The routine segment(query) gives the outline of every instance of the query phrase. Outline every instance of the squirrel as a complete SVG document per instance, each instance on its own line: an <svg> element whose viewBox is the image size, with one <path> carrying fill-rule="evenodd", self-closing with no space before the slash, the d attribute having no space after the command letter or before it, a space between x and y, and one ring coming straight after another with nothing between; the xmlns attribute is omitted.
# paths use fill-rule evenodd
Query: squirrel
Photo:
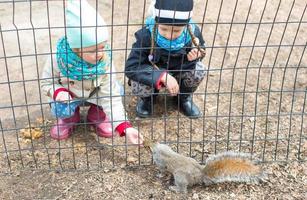
<svg viewBox="0 0 307 200"><path fill-rule="evenodd" d="M251 155L246 153L224 152L210 157L206 160L205 165L199 164L195 159L181 155L172 150L168 145L157 143L152 143L144 142L144 147L148 147L153 155L153 161L158 167L161 173L168 171L174 176L174 186L170 186L169 189L178 192L187 192L187 187L202 183L207 185L225 182L241 182L257 184L266 180L267 178L266 174L262 171L261 167L257 165L249 159Z"/></svg>

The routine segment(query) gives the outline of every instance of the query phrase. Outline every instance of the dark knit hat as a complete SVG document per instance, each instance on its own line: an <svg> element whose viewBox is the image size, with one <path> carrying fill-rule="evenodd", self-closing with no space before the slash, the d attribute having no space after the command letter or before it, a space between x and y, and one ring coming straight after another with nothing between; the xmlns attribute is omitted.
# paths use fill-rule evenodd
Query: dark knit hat
<svg viewBox="0 0 307 200"><path fill-rule="evenodd" d="M155 19L157 23L169 24L180 25L184 25L188 23L192 16L193 4L193 0L156 0L154 7L154 13Z"/></svg>

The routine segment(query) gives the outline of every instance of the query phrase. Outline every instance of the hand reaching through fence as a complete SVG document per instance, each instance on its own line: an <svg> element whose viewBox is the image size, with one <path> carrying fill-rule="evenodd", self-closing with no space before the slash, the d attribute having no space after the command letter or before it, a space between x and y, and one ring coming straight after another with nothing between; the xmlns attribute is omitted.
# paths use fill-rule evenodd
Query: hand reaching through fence
<svg viewBox="0 0 307 200"><path fill-rule="evenodd" d="M129 142L133 144L138 144L142 145L144 141L143 138L143 136L139 133L137 129L133 128L127 128L125 132L126 134L126 136Z"/></svg>

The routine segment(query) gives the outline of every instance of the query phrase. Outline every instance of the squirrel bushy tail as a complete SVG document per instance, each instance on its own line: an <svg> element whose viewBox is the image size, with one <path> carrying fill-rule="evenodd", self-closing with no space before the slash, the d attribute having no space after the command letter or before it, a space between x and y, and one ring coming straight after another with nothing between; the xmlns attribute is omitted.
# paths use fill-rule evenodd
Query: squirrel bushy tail
<svg viewBox="0 0 307 200"><path fill-rule="evenodd" d="M263 172L260 166L258 166L250 160L250 154L242 153L229 152L225 152L213 156L208 158L204 167L204 176L203 181L206 185L224 182L241 182L258 184L266 179L266 175Z"/></svg>

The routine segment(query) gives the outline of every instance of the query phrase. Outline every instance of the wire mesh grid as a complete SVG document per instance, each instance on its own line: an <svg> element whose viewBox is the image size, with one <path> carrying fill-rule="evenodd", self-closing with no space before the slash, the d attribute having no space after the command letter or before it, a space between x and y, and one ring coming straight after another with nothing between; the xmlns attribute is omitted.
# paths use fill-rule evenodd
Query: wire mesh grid
<svg viewBox="0 0 307 200"><path fill-rule="evenodd" d="M307 84L306 35L307 31L306 0L289 1L244 0L195 0L193 20L200 29L206 43L207 54L203 62L206 67L206 76L193 95L193 100L202 111L203 115L197 119L189 119L179 112L178 106L165 90L161 91L156 104L152 105L154 112L151 118L138 118L135 112L136 103L141 98L132 94L123 68L135 41L134 33L144 26L150 1L143 0L111 1L93 0L89 3L105 18L110 35L109 42L112 53L112 64L117 72L112 72L123 86L124 95L102 97L112 99L121 98L127 112L126 117L140 133L148 138L169 144L180 153L194 158L203 163L208 155L227 150L249 152L253 157L265 162L291 161L295 160L306 161L307 136L306 109ZM138 146L129 144L125 137L100 138L96 135L97 130L92 128L86 119L87 106L81 106L81 120L77 125L69 139L60 141L52 139L49 134L50 129L57 120L51 116L48 98L43 93L41 86L43 67L47 59L56 55L56 43L65 33L65 2L62 0L2 1L0 3L0 38L1 42L0 53L0 88L1 92L0 103L1 149L0 172L8 172L21 169L72 170L80 169L84 170L129 166L149 165L153 163L150 153Z"/></svg>

